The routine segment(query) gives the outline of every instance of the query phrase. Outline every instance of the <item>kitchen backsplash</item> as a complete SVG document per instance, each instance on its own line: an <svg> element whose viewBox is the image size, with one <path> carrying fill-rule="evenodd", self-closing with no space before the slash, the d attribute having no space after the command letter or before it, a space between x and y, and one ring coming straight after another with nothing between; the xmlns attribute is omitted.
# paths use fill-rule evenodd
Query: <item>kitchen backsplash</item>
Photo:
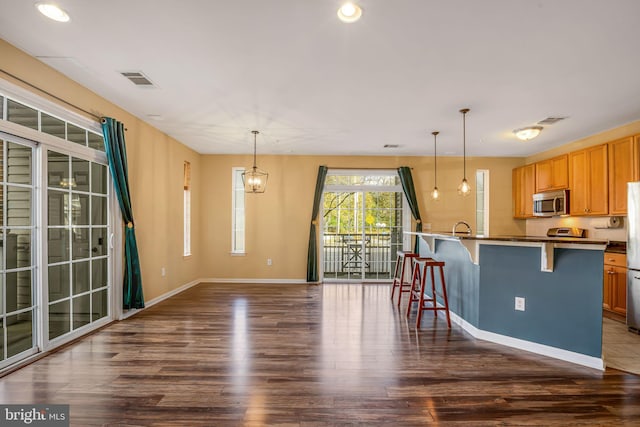
<svg viewBox="0 0 640 427"><path fill-rule="evenodd" d="M555 227L576 227L586 229L588 238L601 239L606 239L614 241L627 241L627 230L626 217L619 217L623 225L619 228L595 228L602 227L607 221L608 217L552 217L550 218L544 218L530 219L526 221L526 234L532 236L541 236L546 235L547 229Z"/></svg>

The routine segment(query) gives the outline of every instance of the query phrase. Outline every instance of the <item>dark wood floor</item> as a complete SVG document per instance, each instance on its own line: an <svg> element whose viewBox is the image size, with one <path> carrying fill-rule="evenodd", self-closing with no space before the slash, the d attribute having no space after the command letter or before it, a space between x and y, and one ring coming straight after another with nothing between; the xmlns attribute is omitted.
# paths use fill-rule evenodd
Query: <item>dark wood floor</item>
<svg viewBox="0 0 640 427"><path fill-rule="evenodd" d="M420 332L390 303L388 285L281 285L201 284L122 322L116 323L85 339L0 379L0 403L70 403L72 426L114 425L123 426L300 426L381 425L398 426L449 425L470 426L517 425L640 425L640 377L613 370L602 372L473 339L455 326L450 332L442 316L437 320L425 313Z"/></svg>

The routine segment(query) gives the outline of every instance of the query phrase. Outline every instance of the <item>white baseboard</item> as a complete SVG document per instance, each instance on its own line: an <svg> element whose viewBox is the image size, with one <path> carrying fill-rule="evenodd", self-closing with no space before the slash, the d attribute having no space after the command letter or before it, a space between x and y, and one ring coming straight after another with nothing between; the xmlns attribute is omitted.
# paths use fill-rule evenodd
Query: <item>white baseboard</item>
<svg viewBox="0 0 640 427"><path fill-rule="evenodd" d="M600 358L590 356L533 342L507 336L482 330L477 328L453 312L449 312L452 321L462 327L463 329L476 338L506 346L519 349L573 363L603 371L605 368L604 361Z"/></svg>
<svg viewBox="0 0 640 427"><path fill-rule="evenodd" d="M267 279L245 278L247 279L239 278L205 278L200 280L200 282L207 283L235 283L258 284L307 284L306 279Z"/></svg>

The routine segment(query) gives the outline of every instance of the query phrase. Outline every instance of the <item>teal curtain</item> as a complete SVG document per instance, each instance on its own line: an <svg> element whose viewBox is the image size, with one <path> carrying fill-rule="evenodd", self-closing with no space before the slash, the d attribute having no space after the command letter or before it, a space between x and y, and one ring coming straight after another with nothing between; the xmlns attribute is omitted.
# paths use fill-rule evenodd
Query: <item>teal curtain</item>
<svg viewBox="0 0 640 427"><path fill-rule="evenodd" d="M144 302L140 264L136 240L134 222L128 180L128 172L125 139L124 134L124 125L112 118L102 118L102 125L105 149L116 194L125 224L125 247L124 260L125 264L123 290L123 309L144 308Z"/></svg>
<svg viewBox="0 0 640 427"><path fill-rule="evenodd" d="M318 271L318 254L317 231L318 218L321 198L327 173L328 169L326 166L320 166L318 172L314 196L309 238L307 264L307 282L318 282L319 278Z"/></svg>
<svg viewBox="0 0 640 427"><path fill-rule="evenodd" d="M403 166L398 168L398 173L403 189L405 195L412 213L412 215L416 222L415 232L422 232L422 223L421 219L414 185L410 167ZM418 253L418 237L415 235L414 246L414 253Z"/></svg>

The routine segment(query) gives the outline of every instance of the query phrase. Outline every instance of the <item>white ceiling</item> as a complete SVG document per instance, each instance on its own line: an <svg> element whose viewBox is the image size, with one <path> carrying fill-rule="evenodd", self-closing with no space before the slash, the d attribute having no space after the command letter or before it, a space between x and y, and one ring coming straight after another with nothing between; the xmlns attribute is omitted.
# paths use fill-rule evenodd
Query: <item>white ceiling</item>
<svg viewBox="0 0 640 427"><path fill-rule="evenodd" d="M58 0L71 16L71 22L63 24L46 19L36 11L33 0L0 0L0 37L189 146L201 153L251 153L253 128L259 130L258 154L432 155L434 130L440 131L438 154L462 154L462 115L457 111L468 106L471 110L467 116L467 156L525 156L640 119L640 0L360 0L364 15L358 23L344 24L335 17L340 0ZM569 119L547 127L537 139L524 143L514 138L511 130L533 124L552 115ZM158 87L154 89L139 89L118 72L143 71ZM399 144L399 148L382 148L386 144Z"/></svg>

